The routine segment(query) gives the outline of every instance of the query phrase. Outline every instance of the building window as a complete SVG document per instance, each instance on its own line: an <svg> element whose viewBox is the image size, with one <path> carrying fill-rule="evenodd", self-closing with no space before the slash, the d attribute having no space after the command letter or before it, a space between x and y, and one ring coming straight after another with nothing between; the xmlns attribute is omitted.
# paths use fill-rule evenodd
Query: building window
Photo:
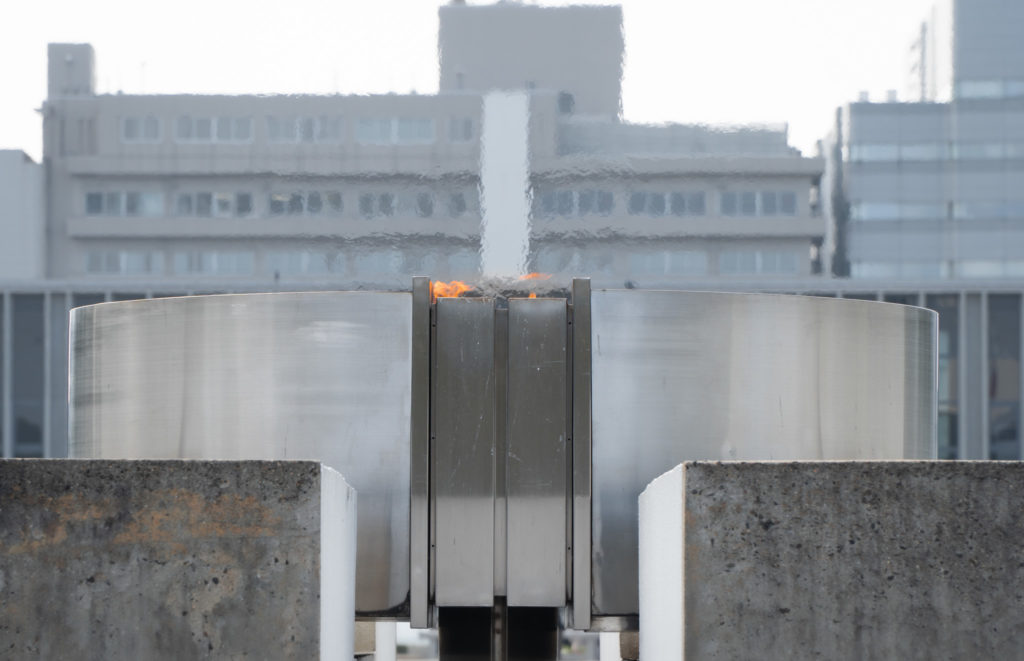
<svg viewBox="0 0 1024 661"><path fill-rule="evenodd" d="M335 214L341 214L343 211L343 201L342 194L337 191L331 191L327 193L327 201L331 212Z"/></svg>
<svg viewBox="0 0 1024 661"><path fill-rule="evenodd" d="M777 250L725 250L719 254L719 272L723 275L750 275L759 274L782 275L795 275L799 273L800 267L799 255L795 251Z"/></svg>
<svg viewBox="0 0 1024 661"><path fill-rule="evenodd" d="M449 215L453 217L459 217L466 213L467 209L467 203L464 193L460 192L454 192L449 195L448 204Z"/></svg>
<svg viewBox="0 0 1024 661"><path fill-rule="evenodd" d="M392 144L392 122L390 118L362 118L357 121L355 137L358 143L363 144L377 145Z"/></svg>
<svg viewBox="0 0 1024 661"><path fill-rule="evenodd" d="M422 192L417 195L416 202L416 212L419 217L432 217L434 210L434 201L433 196L429 193Z"/></svg>
<svg viewBox="0 0 1024 661"><path fill-rule="evenodd" d="M154 143L160 141L161 133L160 119L151 115L138 117L126 117L122 119L121 126L121 133L122 141L128 143Z"/></svg>
<svg viewBox="0 0 1024 661"><path fill-rule="evenodd" d="M451 117L449 123L449 140L452 142L470 142L473 138L473 120L467 117L463 118Z"/></svg>
<svg viewBox="0 0 1024 661"><path fill-rule="evenodd" d="M580 190L577 195L578 212L580 216L590 215L595 213L603 215L606 215L612 211L614 197L612 193L608 191L596 190Z"/></svg>
<svg viewBox="0 0 1024 661"><path fill-rule="evenodd" d="M428 144L435 142L435 133L434 120L427 118L413 118L403 117L398 119L397 132L397 138L399 143L406 144Z"/></svg>
<svg viewBox="0 0 1024 661"><path fill-rule="evenodd" d="M786 192L782 192L779 196L779 209L781 214L792 216L797 214L797 200L795 192L788 191Z"/></svg>
<svg viewBox="0 0 1024 661"><path fill-rule="evenodd" d="M86 192L85 197L85 215L97 216L159 217L165 214L165 200L163 192L143 191L111 191L103 193L95 192Z"/></svg>
<svg viewBox="0 0 1024 661"><path fill-rule="evenodd" d="M106 250L104 251L90 251L86 256L86 273L97 275L145 275L162 274L164 267L163 253L155 251L120 251Z"/></svg>
<svg viewBox="0 0 1024 661"><path fill-rule="evenodd" d="M125 194L125 215L130 216L157 217L164 215L164 197L162 193L156 192L129 192Z"/></svg>
<svg viewBox="0 0 1024 661"><path fill-rule="evenodd" d="M104 208L104 197L102 193L94 192L86 193L85 206L85 211L86 215L102 215Z"/></svg>
<svg viewBox="0 0 1024 661"><path fill-rule="evenodd" d="M630 215L639 215L643 213L646 208L646 193L640 192L634 192L629 194L628 211Z"/></svg>
<svg viewBox="0 0 1024 661"><path fill-rule="evenodd" d="M254 268L254 255L250 252L222 251L191 251L175 253L173 260L174 274L179 275L212 275L229 276L252 275Z"/></svg>
<svg viewBox="0 0 1024 661"><path fill-rule="evenodd" d="M746 216L753 216L757 214L756 195L754 192L742 192L740 195L740 214Z"/></svg>
<svg viewBox="0 0 1024 661"><path fill-rule="evenodd" d="M268 272L274 275L321 275L331 272L344 271L344 261L341 255L333 256L325 253L304 251L294 251L290 252L276 251L265 254L265 267Z"/></svg>
<svg viewBox="0 0 1024 661"><path fill-rule="evenodd" d="M733 216L737 215L738 209L738 197L736 193L732 192L724 192L721 194L720 207L721 214L727 216Z"/></svg>

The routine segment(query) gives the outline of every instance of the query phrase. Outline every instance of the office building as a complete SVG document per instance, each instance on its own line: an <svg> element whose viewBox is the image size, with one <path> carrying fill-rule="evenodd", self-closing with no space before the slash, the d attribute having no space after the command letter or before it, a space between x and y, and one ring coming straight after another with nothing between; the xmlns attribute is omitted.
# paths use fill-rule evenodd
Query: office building
<svg viewBox="0 0 1024 661"><path fill-rule="evenodd" d="M833 135L827 145L829 212L835 228L835 274L870 279L939 278L995 279L1024 277L1024 43L1018 37L1024 26L1024 5L1013 0L942 0L924 22L914 43L909 89L913 97L906 103L891 97L884 102L858 101L840 109Z"/></svg>

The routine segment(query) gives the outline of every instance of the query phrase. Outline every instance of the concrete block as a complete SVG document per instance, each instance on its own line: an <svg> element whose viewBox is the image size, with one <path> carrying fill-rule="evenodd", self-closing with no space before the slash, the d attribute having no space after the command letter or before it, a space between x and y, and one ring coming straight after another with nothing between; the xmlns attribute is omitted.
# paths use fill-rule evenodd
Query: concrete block
<svg viewBox="0 0 1024 661"><path fill-rule="evenodd" d="M971 659L1021 658L1024 650L1024 465L1020 462L905 462L686 463L654 480L640 496L640 657L647 660L710 659Z"/></svg>
<svg viewBox="0 0 1024 661"><path fill-rule="evenodd" d="M336 471L314 462L194 461L0 460L0 658L95 659L179 659L272 658L276 659L353 658L356 494Z"/></svg>

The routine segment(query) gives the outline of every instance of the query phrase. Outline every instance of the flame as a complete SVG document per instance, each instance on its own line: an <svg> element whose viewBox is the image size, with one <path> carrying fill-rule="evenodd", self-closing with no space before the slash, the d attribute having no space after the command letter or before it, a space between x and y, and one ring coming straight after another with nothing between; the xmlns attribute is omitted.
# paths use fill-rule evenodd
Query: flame
<svg viewBox="0 0 1024 661"><path fill-rule="evenodd" d="M518 280L547 280L551 278L551 274L547 274L536 272L532 272L519 277Z"/></svg>
<svg viewBox="0 0 1024 661"><path fill-rule="evenodd" d="M474 287L464 282L458 280L449 282L431 281L431 294L432 300L444 297L458 297L474 288Z"/></svg>
<svg viewBox="0 0 1024 661"><path fill-rule="evenodd" d="M531 292L528 297L528 298L532 299L536 299L537 298L537 294L535 292Z"/></svg>

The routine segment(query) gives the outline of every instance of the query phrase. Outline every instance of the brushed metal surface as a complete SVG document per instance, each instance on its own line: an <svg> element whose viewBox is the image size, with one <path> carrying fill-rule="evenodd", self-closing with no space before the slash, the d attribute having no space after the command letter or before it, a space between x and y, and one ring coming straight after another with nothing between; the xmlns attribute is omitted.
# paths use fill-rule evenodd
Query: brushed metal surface
<svg viewBox="0 0 1024 661"><path fill-rule="evenodd" d="M401 614L409 594L411 311L410 293L325 292L184 297L98 304L71 311L70 420L71 456L101 458L314 459L338 469L358 491L357 612Z"/></svg>
<svg viewBox="0 0 1024 661"><path fill-rule="evenodd" d="M495 429L494 308L492 299L474 298L440 298L436 304L435 371L433 399L434 423L432 447L433 535L435 572L434 601L438 607L491 607L494 602L494 440Z"/></svg>
<svg viewBox="0 0 1024 661"><path fill-rule="evenodd" d="M568 488L567 447L568 414L567 365L567 309L565 299L513 299L509 300L508 387L507 519L508 606L560 607L566 604L566 569Z"/></svg>
<svg viewBox="0 0 1024 661"><path fill-rule="evenodd" d="M410 594L409 617L412 628L427 628L432 626L429 587L429 549L430 541L429 520L430 498L429 488L430 440L430 365L431 301L430 280L426 277L414 277L412 295L412 341L410 435Z"/></svg>
<svg viewBox="0 0 1024 661"><path fill-rule="evenodd" d="M602 290L592 292L593 443L592 458L592 545L593 615L630 617L637 613L637 497L648 481L685 460L749 460L934 458L935 454L937 317L932 311L891 304L795 296L679 292Z"/></svg>
<svg viewBox="0 0 1024 661"><path fill-rule="evenodd" d="M570 613L571 626L577 629L590 629L592 625L591 612L591 479L592 417L591 294L590 279L578 278L572 282L572 488L572 550L571 589L572 607Z"/></svg>

